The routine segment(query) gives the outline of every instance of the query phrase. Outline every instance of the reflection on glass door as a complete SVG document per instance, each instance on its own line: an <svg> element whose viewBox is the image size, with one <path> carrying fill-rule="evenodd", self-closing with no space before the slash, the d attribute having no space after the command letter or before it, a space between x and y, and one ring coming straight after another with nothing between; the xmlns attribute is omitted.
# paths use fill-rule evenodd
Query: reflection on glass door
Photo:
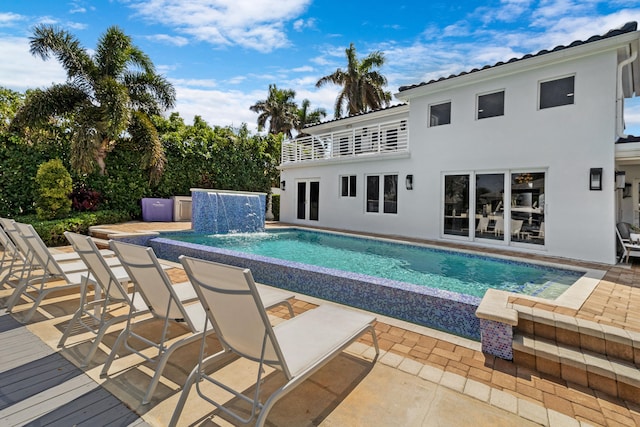
<svg viewBox="0 0 640 427"><path fill-rule="evenodd" d="M475 211L475 237L478 238L500 240L504 240L504 198L505 194L504 187L504 173L496 173L494 174L476 174Z"/></svg>
<svg viewBox="0 0 640 427"><path fill-rule="evenodd" d="M468 236L469 232L469 175L448 175L444 177L444 234Z"/></svg>
<svg viewBox="0 0 640 427"><path fill-rule="evenodd" d="M309 211L309 219L312 220L317 221L319 217L319 181L311 181L310 184L310 191L309 198L310 202Z"/></svg>
<svg viewBox="0 0 640 427"><path fill-rule="evenodd" d="M297 219L306 219L306 182L302 181L297 183Z"/></svg>
<svg viewBox="0 0 640 427"><path fill-rule="evenodd" d="M511 241L535 244L544 245L545 241L545 214L544 210L545 198L545 172L522 172L511 174Z"/></svg>

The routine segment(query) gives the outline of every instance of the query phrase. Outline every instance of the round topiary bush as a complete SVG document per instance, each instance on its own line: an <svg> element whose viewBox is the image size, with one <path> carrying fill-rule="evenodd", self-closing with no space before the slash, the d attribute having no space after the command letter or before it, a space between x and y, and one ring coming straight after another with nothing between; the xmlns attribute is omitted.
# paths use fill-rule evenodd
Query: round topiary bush
<svg viewBox="0 0 640 427"><path fill-rule="evenodd" d="M35 180L38 194L35 203L37 217L41 220L60 218L67 216L71 210L72 201L69 196L72 192L72 178L60 159L54 159L40 165L37 172Z"/></svg>

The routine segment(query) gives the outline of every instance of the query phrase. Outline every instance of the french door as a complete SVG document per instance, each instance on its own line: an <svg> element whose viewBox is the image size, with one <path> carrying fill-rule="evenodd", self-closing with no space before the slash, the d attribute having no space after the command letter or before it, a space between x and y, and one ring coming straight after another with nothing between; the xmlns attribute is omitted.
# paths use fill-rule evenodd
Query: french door
<svg viewBox="0 0 640 427"><path fill-rule="evenodd" d="M297 210L297 219L304 220L318 221L319 217L319 201L320 183L316 180L301 180L297 182L297 192L296 196Z"/></svg>

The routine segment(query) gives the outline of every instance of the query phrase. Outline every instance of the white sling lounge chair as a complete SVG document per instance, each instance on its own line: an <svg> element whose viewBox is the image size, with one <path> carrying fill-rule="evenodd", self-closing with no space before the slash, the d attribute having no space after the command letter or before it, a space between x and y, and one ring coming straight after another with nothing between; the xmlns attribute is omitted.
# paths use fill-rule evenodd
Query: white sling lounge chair
<svg viewBox="0 0 640 427"><path fill-rule="evenodd" d="M80 305L64 332L57 347L63 347L71 332L80 327L95 334L95 338L81 365L82 367L86 367L92 359L109 327L115 324L126 320L132 311L131 317L148 313L148 308L140 295L136 298L128 292L124 285L130 281L128 274L122 266L110 267L91 237L71 232L64 232L65 236L81 259L88 266L88 273L81 286L81 298ZM91 301L88 297L89 284L94 285L95 295ZM112 314L116 311L122 312L125 307L124 314Z"/></svg>
<svg viewBox="0 0 640 427"><path fill-rule="evenodd" d="M248 269L243 269L182 256L181 261L206 310L208 321L212 324L223 347L221 352L205 358L201 349L199 363L189 375L169 425L176 426L191 388L195 382L198 395L241 423L250 423L257 415L256 426L263 426L270 410L277 401L339 354L363 334L371 332L376 352L374 363L380 353L373 325L376 318L371 315L330 305L324 305L306 312L272 328L262 303L251 273ZM255 387L255 395L250 397L215 379L206 372L231 353L259 363ZM203 380L216 385L252 405L251 414L246 418L205 395L199 385ZM286 379L286 383L269 396L263 405L259 400L264 364L282 371Z"/></svg>
<svg viewBox="0 0 640 427"><path fill-rule="evenodd" d="M137 354L147 361L155 360L128 345L128 339L135 338L157 349L155 372L141 404L147 404L151 399L170 356L178 349L214 332L212 328L204 328L206 315L199 301L184 305L185 301L197 299L194 287L187 282L188 292L175 286L162 268L152 248L134 245L111 240L110 246L120 259L135 286L136 298L138 293L146 303L153 317L164 321L162 331L157 342L134 332L134 325L131 315L127 320L127 325L118 337L101 372L101 377L107 376L110 367L122 344L130 351ZM277 290L265 289L262 295L265 306L272 307L283 304L287 305L293 317L293 309L287 300L293 297L291 293ZM170 323L177 323L186 329L187 334L166 348L165 343ZM181 289L184 295L178 294Z"/></svg>
<svg viewBox="0 0 640 427"><path fill-rule="evenodd" d="M18 223L11 219L5 218L0 218L0 231L3 231L10 240L6 243L14 256L13 260L8 267L8 271L4 273L0 282L0 286L6 284L15 285L17 287L24 283L28 274L30 280L34 280L44 275L44 266L40 265L38 259L33 252L25 237L22 233L29 233L37 242L38 246L46 249L49 257L62 265L66 272L80 271L86 270L86 266L80 262L80 258L78 254L74 252L60 253L54 253L49 250L35 230L24 227L26 225ZM108 262L112 264L120 263L114 256L113 252L109 250L100 250L101 254L106 257L111 257ZM18 229L19 224L23 228L21 233ZM0 241L4 238L0 234ZM8 305L8 301L3 305ZM4 245L6 242L0 242Z"/></svg>
<svg viewBox="0 0 640 427"><path fill-rule="evenodd" d="M18 300L22 297L32 300L33 304L23 318L24 323L29 321L42 301L49 293L81 286L87 272L87 266L80 260L75 262L59 263L46 246L35 230L30 224L14 223L15 229L9 233L19 233L28 247L29 259L29 269L24 279L20 281L7 302L6 306L8 313L12 310ZM109 262L115 266L119 263L118 258L111 258ZM63 284L53 282L63 281Z"/></svg>
<svg viewBox="0 0 640 427"><path fill-rule="evenodd" d="M9 236L0 225L0 244L3 249L2 257L0 260L0 287L14 279L18 282L23 278L27 268L26 260L23 254L15 245Z"/></svg>

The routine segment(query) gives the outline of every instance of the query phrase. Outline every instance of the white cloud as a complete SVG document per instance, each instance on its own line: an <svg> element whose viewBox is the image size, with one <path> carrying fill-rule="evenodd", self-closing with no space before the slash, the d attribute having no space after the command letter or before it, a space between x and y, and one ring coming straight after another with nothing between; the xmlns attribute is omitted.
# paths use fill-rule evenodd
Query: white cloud
<svg viewBox="0 0 640 427"><path fill-rule="evenodd" d="M154 35L145 36L145 38L151 40L175 46L179 46L179 47L187 45L189 42L187 38L179 36L173 36L165 34L156 34Z"/></svg>
<svg viewBox="0 0 640 427"><path fill-rule="evenodd" d="M21 15L8 12L10 13L0 13L0 27L5 26L10 26L24 20L26 18Z"/></svg>
<svg viewBox="0 0 640 427"><path fill-rule="evenodd" d="M625 99L625 115L624 113L625 123L626 127L625 132L630 135L640 136L640 97L637 97L629 99Z"/></svg>
<svg viewBox="0 0 640 427"><path fill-rule="evenodd" d="M224 46L237 45L265 52L288 45L288 40L284 31L284 23L298 17L308 6L311 0L282 0L275 2L267 0L131 0L128 4L137 11L140 16L151 22L160 23L174 28L178 31L192 36L201 41Z"/></svg>
<svg viewBox="0 0 640 427"><path fill-rule="evenodd" d="M53 60L44 61L39 58L32 56L29 52L29 42L28 38L11 37L6 38L0 38L0 50L5 58L11 58L11 61L0 61L0 85L16 91L23 92L28 89L49 87L53 83L63 83L66 79L66 74L57 61Z"/></svg>
<svg viewBox="0 0 640 427"><path fill-rule="evenodd" d="M311 29L315 28L316 22L315 18L311 18L307 20L301 19L299 19L293 22L293 29L296 31L300 32L307 28Z"/></svg>
<svg viewBox="0 0 640 427"><path fill-rule="evenodd" d="M314 71L314 68L312 66L306 65L304 66L303 66L291 69L291 71L296 72L310 72Z"/></svg>
<svg viewBox="0 0 640 427"><path fill-rule="evenodd" d="M257 131L257 115L248 108L266 95L261 92L225 91L196 89L182 85L176 85L177 101L175 111L179 112L186 123L190 124L196 115L200 116L208 123L213 126L228 126L239 127L242 123L246 123L251 131Z"/></svg>

